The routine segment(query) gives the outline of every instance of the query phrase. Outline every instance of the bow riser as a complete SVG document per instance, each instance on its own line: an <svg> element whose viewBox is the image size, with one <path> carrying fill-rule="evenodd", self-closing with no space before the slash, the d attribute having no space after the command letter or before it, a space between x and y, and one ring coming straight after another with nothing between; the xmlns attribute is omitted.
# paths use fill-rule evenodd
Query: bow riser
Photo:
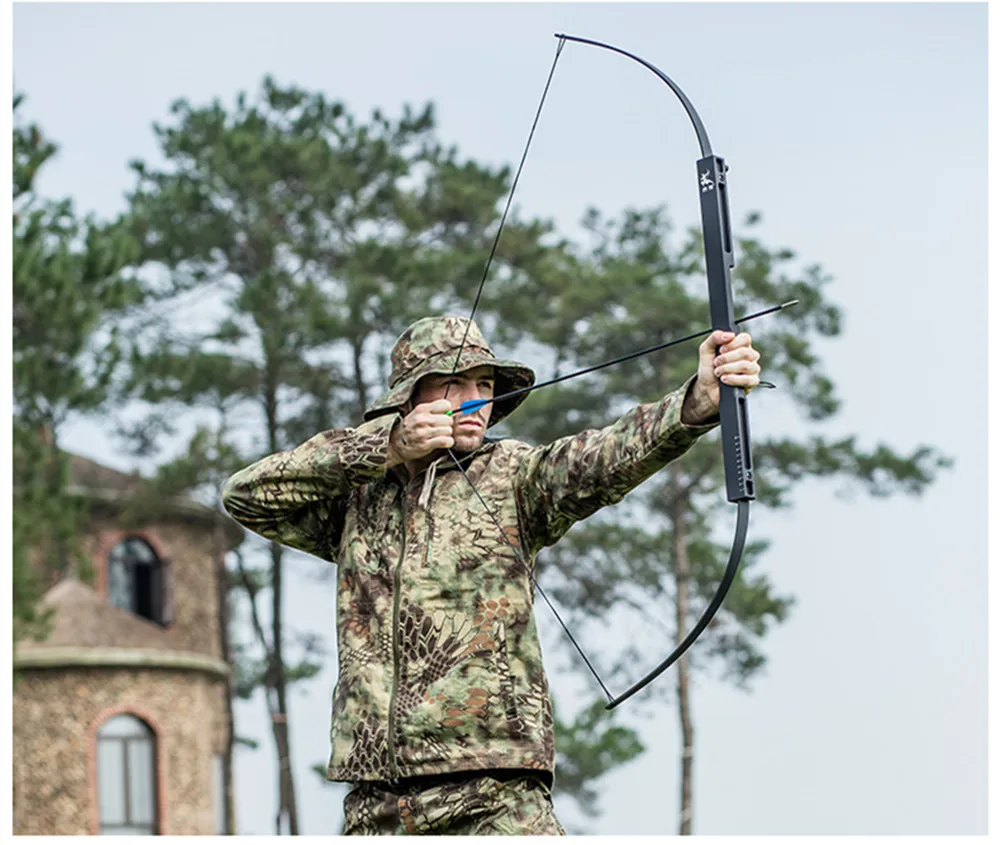
<svg viewBox="0 0 1000 845"><path fill-rule="evenodd" d="M730 271L735 264L731 230L726 175L728 168L722 158L712 155L698 160L697 168L709 295L710 317L713 328L736 333L738 329L734 313ZM728 501L733 502L750 501L755 498L753 469L750 449L749 410L745 389L720 383L720 403L719 412Z"/></svg>

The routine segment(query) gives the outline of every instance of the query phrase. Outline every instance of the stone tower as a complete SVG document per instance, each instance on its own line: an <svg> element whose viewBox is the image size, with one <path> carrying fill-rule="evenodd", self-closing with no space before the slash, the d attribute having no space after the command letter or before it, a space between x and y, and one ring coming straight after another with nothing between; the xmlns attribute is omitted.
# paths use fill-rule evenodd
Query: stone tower
<svg viewBox="0 0 1000 845"><path fill-rule="evenodd" d="M15 834L212 834L225 832L228 811L222 775L230 729L227 697L228 671L221 646L217 561L243 539L242 529L210 509L182 498L157 505L156 516L134 530L122 527L122 507L142 494L143 481L79 457L71 456L71 488L90 502L90 522L82 545L94 568L93 586L86 585L69 573L47 591L43 602L52 609L50 632L44 642L19 642L15 654L16 683L13 692L13 809Z"/></svg>

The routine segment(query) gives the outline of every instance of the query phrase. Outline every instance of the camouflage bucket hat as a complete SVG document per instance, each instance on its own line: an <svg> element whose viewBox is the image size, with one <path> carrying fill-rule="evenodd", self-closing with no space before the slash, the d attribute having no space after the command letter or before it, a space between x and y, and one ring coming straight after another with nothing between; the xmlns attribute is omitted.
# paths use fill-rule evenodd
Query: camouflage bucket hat
<svg viewBox="0 0 1000 845"><path fill-rule="evenodd" d="M411 398L414 389L420 378L433 374L445 375L485 365L493 366L495 379L495 396L533 385L535 381L535 373L529 368L515 361L497 359L474 321L462 317L444 316L421 319L409 327L395 342L391 355L392 368L389 381L390 390L367 408L363 416L366 421L397 410ZM492 426L508 416L527 397L526 393L494 404L488 426ZM461 356L456 368L456 356L461 348Z"/></svg>

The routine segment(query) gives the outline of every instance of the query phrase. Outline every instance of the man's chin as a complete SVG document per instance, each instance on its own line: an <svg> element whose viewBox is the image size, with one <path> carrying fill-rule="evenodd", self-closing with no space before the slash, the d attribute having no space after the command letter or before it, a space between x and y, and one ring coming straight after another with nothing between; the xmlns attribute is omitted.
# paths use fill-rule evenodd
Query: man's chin
<svg viewBox="0 0 1000 845"><path fill-rule="evenodd" d="M454 452L462 454L467 454L476 450L482 446L486 433L481 431L474 434L462 435L454 438Z"/></svg>

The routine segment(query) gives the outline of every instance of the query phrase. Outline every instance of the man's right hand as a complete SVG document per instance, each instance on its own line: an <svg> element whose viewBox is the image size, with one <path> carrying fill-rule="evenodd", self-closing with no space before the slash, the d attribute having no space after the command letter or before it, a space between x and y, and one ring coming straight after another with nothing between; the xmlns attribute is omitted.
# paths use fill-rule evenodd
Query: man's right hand
<svg viewBox="0 0 1000 845"><path fill-rule="evenodd" d="M393 429L390 438L390 446L395 455L396 460L392 461L390 455L390 464L407 462L420 459L439 449L448 449L454 446L454 419L446 413L452 409L452 403L446 399L439 399L432 402L416 405Z"/></svg>

